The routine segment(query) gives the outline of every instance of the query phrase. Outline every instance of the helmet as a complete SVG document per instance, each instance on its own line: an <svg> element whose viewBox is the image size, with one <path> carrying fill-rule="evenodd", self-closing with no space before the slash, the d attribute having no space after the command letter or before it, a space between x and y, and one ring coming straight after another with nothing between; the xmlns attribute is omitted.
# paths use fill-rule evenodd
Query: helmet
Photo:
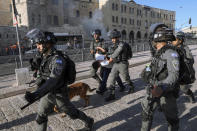
<svg viewBox="0 0 197 131"><path fill-rule="evenodd" d="M180 31L176 33L175 36L176 38L183 41L184 42L185 37L185 33L181 31Z"/></svg>
<svg viewBox="0 0 197 131"><path fill-rule="evenodd" d="M95 29L94 33L93 31L92 34L92 35L96 34L101 36L101 30L99 29Z"/></svg>
<svg viewBox="0 0 197 131"><path fill-rule="evenodd" d="M50 43L54 44L58 41L57 40L53 33L51 32L46 32L42 31L39 29L36 28L31 30L25 35L25 39L27 39L31 41L31 44L41 43L42 44Z"/></svg>
<svg viewBox="0 0 197 131"><path fill-rule="evenodd" d="M120 31L119 31L115 29L111 31L110 30L109 34L108 34L111 39L114 38L120 38L121 36L121 35Z"/></svg>
<svg viewBox="0 0 197 131"><path fill-rule="evenodd" d="M168 26L164 25L166 24L161 23L158 23L151 25L150 30L150 40L156 42L161 42L174 41L175 39L174 35L173 34L173 30L169 29Z"/></svg>

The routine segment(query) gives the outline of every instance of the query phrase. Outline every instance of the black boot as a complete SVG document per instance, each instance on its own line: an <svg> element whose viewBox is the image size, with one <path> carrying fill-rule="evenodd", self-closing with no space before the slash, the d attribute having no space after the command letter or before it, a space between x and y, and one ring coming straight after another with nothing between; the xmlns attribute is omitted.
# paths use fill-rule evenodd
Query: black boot
<svg viewBox="0 0 197 131"><path fill-rule="evenodd" d="M187 96L188 94L189 100L191 103L195 103L195 98L193 92L189 89L187 93L186 92Z"/></svg>
<svg viewBox="0 0 197 131"><path fill-rule="evenodd" d="M119 90L119 92L123 92L125 90L125 86L121 86Z"/></svg>
<svg viewBox="0 0 197 131"><path fill-rule="evenodd" d="M107 89L106 87L105 89L101 90L96 90L96 93L100 95L103 95L105 91L106 93Z"/></svg>
<svg viewBox="0 0 197 131"><path fill-rule="evenodd" d="M130 85L130 87L128 91L128 94L133 93L134 93L134 86L132 82L128 85Z"/></svg>
<svg viewBox="0 0 197 131"><path fill-rule="evenodd" d="M107 102L113 100L115 100L115 94L110 94L109 96L105 98L106 103Z"/></svg>

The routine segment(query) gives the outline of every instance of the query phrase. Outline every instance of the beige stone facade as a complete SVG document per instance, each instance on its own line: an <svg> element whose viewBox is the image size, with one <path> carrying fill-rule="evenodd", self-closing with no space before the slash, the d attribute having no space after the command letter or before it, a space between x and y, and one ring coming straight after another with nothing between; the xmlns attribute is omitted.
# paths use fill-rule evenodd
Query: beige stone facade
<svg viewBox="0 0 197 131"><path fill-rule="evenodd" d="M193 28L187 27L186 28L182 28L184 29L180 30L187 34L191 35L193 38L197 38L197 27L191 27Z"/></svg>
<svg viewBox="0 0 197 131"><path fill-rule="evenodd" d="M100 11L101 9L104 15L103 22L107 30L117 29L121 31L122 33L122 38L123 40L132 41L136 40L147 39L149 35L149 30L150 25L156 23L160 22L165 23L169 27L173 29L174 29L175 25L175 12L151 7L137 4L132 0L130 2L122 0L100 0L99 7Z"/></svg>
<svg viewBox="0 0 197 131"><path fill-rule="evenodd" d="M26 0L18 0L20 1L16 1L16 7L18 11L19 15L19 26L27 26L30 28L34 28L36 27L45 29L51 27L57 27L61 26L65 24L73 25L77 25L81 18L86 17L91 17L96 7L97 9L95 2L97 0L92 0L90 3L89 0L80 0L82 1L76 0Z"/></svg>
<svg viewBox="0 0 197 131"><path fill-rule="evenodd" d="M125 41L132 42L142 40L146 40L149 36L149 30L150 25L154 23L161 22L167 24L169 27L174 29L175 25L175 12L151 7L137 4L132 0L130 2L123 0L16 0L16 7L18 11L18 19L19 27L27 27L29 31L29 29L36 28L40 28L46 30L59 32L63 32L71 34L83 34L85 33L90 35L90 32L96 28L100 28L102 31L104 36L108 36L106 34L109 30L118 29L122 34L122 40L127 40ZM5 8L9 10L9 7ZM91 37L85 37L88 39ZM5 0L8 1L12 0Z"/></svg>
<svg viewBox="0 0 197 131"><path fill-rule="evenodd" d="M0 26L11 26L13 24L12 19L12 10L11 1L9 0L0 0Z"/></svg>

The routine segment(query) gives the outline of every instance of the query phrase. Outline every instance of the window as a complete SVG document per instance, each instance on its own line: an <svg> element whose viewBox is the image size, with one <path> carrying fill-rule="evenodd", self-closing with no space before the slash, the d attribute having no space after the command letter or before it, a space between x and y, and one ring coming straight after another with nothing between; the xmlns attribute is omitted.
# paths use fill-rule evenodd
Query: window
<svg viewBox="0 0 197 131"><path fill-rule="evenodd" d="M54 25L58 25L59 24L58 20L58 16L54 16Z"/></svg>
<svg viewBox="0 0 197 131"><path fill-rule="evenodd" d="M39 13L38 18L38 24L41 24L41 15Z"/></svg>
<svg viewBox="0 0 197 131"><path fill-rule="evenodd" d="M92 18L92 12L90 10L89 14L89 18Z"/></svg>
<svg viewBox="0 0 197 131"><path fill-rule="evenodd" d="M148 27L148 20L145 20L145 27Z"/></svg>
<svg viewBox="0 0 197 131"><path fill-rule="evenodd" d="M35 15L36 14L32 13L32 25L36 24L35 23Z"/></svg>
<svg viewBox="0 0 197 131"><path fill-rule="evenodd" d="M116 4L116 11L118 11L118 4Z"/></svg>
<svg viewBox="0 0 197 131"><path fill-rule="evenodd" d="M127 9L126 4L124 7L124 11L126 14Z"/></svg>
<svg viewBox="0 0 197 131"><path fill-rule="evenodd" d="M68 24L68 19L66 18L64 18L64 24Z"/></svg>
<svg viewBox="0 0 197 131"><path fill-rule="evenodd" d="M121 14L123 11L123 5L121 5Z"/></svg>
<svg viewBox="0 0 197 131"><path fill-rule="evenodd" d="M118 16L116 16L116 23L118 23Z"/></svg>
<svg viewBox="0 0 197 131"><path fill-rule="evenodd" d="M137 26L141 26L141 20L137 20Z"/></svg>
<svg viewBox="0 0 197 131"><path fill-rule="evenodd" d="M52 17L53 16L49 15L47 17L47 24L51 25L52 23Z"/></svg>
<svg viewBox="0 0 197 131"><path fill-rule="evenodd" d="M127 19L125 17L124 22L126 25L127 23Z"/></svg>
<svg viewBox="0 0 197 131"><path fill-rule="evenodd" d="M123 24L123 18L121 18L121 24Z"/></svg>
<svg viewBox="0 0 197 131"><path fill-rule="evenodd" d="M13 34L13 38L15 38L15 34Z"/></svg>
<svg viewBox="0 0 197 131"><path fill-rule="evenodd" d="M115 17L113 15L112 17L112 21L114 24L115 20Z"/></svg>
<svg viewBox="0 0 197 131"><path fill-rule="evenodd" d="M116 4L112 3L112 10L115 10L115 5Z"/></svg>
<svg viewBox="0 0 197 131"><path fill-rule="evenodd" d="M57 5L58 5L59 1L60 0L52 0L52 4Z"/></svg>
<svg viewBox="0 0 197 131"><path fill-rule="evenodd" d="M6 38L9 38L9 35L7 33Z"/></svg>
<svg viewBox="0 0 197 131"><path fill-rule="evenodd" d="M76 12L76 17L80 17L80 11L78 9Z"/></svg>
<svg viewBox="0 0 197 131"><path fill-rule="evenodd" d="M147 18L148 14L148 11L146 9L145 11L145 15Z"/></svg>
<svg viewBox="0 0 197 131"><path fill-rule="evenodd" d="M2 36L0 33L0 40Z"/></svg>
<svg viewBox="0 0 197 131"><path fill-rule="evenodd" d="M142 13L140 9L137 9L137 16L142 16Z"/></svg>

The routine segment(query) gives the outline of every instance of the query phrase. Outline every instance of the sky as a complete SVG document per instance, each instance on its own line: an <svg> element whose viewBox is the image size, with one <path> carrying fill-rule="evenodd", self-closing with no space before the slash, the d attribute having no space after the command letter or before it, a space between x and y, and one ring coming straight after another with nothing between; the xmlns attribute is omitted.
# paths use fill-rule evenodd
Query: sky
<svg viewBox="0 0 197 131"><path fill-rule="evenodd" d="M194 26L192 27L197 26L197 0L133 0L138 4L145 5L153 7L158 8L169 10L176 11L176 28L180 28L189 27L188 21L191 16L191 25ZM185 24L186 23L188 24Z"/></svg>

